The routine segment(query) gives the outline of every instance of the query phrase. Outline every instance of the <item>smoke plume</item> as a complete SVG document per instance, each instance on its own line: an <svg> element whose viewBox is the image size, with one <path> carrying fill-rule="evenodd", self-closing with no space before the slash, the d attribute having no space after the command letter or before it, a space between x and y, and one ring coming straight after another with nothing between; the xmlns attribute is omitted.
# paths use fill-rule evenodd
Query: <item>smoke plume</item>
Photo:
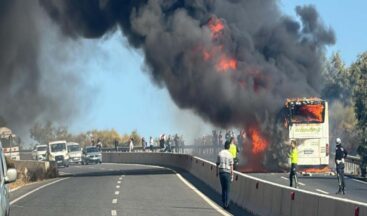
<svg viewBox="0 0 367 216"><path fill-rule="evenodd" d="M219 127L240 126L265 120L266 116L276 114L286 97L318 96L321 88L320 81L321 59L325 46L334 43L335 39L333 31L322 24L317 12L313 6L296 7L296 11L301 21L299 22L281 13L277 1L273 0L226 1L204 0L124 0L84 0L76 1L40 0L42 4L52 19L61 26L63 33L73 38L98 38L120 29L127 38L131 46L144 51L146 63L150 69L150 75L156 84L167 88L172 98L179 107L192 109L204 119Z"/></svg>
<svg viewBox="0 0 367 216"><path fill-rule="evenodd" d="M58 43L51 41L52 35L57 30L51 22L47 15L36 0L27 1L13 0L1 0L0 5L0 103L0 126L6 126L12 129L15 133L23 138L28 136L28 129L37 121L57 121L64 122L72 118L78 113L76 108L68 105L73 104L79 93L71 91L79 86L79 79L77 74L71 74L61 70L65 68L59 67L64 62L62 52L57 53L49 52L55 50L48 45L56 47Z"/></svg>

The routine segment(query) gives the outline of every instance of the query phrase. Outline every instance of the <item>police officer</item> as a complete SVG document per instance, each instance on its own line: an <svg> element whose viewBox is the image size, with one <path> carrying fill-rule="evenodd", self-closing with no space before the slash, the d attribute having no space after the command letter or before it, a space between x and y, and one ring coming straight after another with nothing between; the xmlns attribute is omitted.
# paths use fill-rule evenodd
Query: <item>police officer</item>
<svg viewBox="0 0 367 216"><path fill-rule="evenodd" d="M293 187L293 179L294 181L296 189L298 186L297 174L296 172L298 161L298 152L296 142L295 140L291 140L291 150L289 155L291 163L290 175L289 176L290 183L290 187Z"/></svg>
<svg viewBox="0 0 367 216"><path fill-rule="evenodd" d="M340 194L341 193L345 194L345 190L344 171L344 160L347 156L347 151L342 147L341 140L340 138L336 138L336 146L335 159L337 176L339 187L339 188L336 194Z"/></svg>

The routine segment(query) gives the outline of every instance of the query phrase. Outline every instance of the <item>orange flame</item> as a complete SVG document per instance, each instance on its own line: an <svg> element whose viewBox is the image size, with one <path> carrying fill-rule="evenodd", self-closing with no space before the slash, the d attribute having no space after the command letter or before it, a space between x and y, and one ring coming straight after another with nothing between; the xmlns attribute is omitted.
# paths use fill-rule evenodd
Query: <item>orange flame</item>
<svg viewBox="0 0 367 216"><path fill-rule="evenodd" d="M302 105L300 108L301 113L307 116L307 121L317 121L322 122L322 116L324 108L322 104L308 104L306 105Z"/></svg>
<svg viewBox="0 0 367 216"><path fill-rule="evenodd" d="M263 137L262 136L259 129L256 127L250 127L248 130L249 135L252 142L252 153L254 154L258 154L264 152L268 145L268 141Z"/></svg>
<svg viewBox="0 0 367 216"><path fill-rule="evenodd" d="M223 22L220 19L213 17L209 20L208 25L208 27L210 30L212 34L213 39L214 38L218 36L218 34L224 30L224 26Z"/></svg>
<svg viewBox="0 0 367 216"><path fill-rule="evenodd" d="M331 172L331 169L327 166L323 167L317 168L303 168L305 169L299 168L299 171L309 173L326 173Z"/></svg>
<svg viewBox="0 0 367 216"><path fill-rule="evenodd" d="M236 70L237 68L237 60L233 58L223 57L222 57L217 64L217 70L222 71L232 70Z"/></svg>

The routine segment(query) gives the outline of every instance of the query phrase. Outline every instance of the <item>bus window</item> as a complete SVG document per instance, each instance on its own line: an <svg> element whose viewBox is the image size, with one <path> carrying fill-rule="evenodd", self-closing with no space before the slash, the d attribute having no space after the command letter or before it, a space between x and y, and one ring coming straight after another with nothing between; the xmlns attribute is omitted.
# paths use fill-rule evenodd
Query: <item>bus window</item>
<svg viewBox="0 0 367 216"><path fill-rule="evenodd" d="M324 104L320 103L321 104L301 104L295 105L290 108L290 117L291 123L323 123L324 121L325 108Z"/></svg>

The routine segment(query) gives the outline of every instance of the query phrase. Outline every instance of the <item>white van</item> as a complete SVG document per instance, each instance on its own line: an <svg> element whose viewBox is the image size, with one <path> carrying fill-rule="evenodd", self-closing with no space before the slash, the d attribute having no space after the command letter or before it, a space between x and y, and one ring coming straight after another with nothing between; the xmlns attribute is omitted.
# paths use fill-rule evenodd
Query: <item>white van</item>
<svg viewBox="0 0 367 216"><path fill-rule="evenodd" d="M43 161L47 159L46 157L48 146L46 145L37 145L32 152L32 156L33 160L36 160Z"/></svg>
<svg viewBox="0 0 367 216"><path fill-rule="evenodd" d="M69 142L71 143L67 143L67 148L69 156L69 163L76 163L80 164L82 161L82 151L80 145L77 143Z"/></svg>
<svg viewBox="0 0 367 216"><path fill-rule="evenodd" d="M67 142L65 141L53 141L48 144L48 157L49 161L54 161L59 166L69 167L69 155L67 149Z"/></svg>

